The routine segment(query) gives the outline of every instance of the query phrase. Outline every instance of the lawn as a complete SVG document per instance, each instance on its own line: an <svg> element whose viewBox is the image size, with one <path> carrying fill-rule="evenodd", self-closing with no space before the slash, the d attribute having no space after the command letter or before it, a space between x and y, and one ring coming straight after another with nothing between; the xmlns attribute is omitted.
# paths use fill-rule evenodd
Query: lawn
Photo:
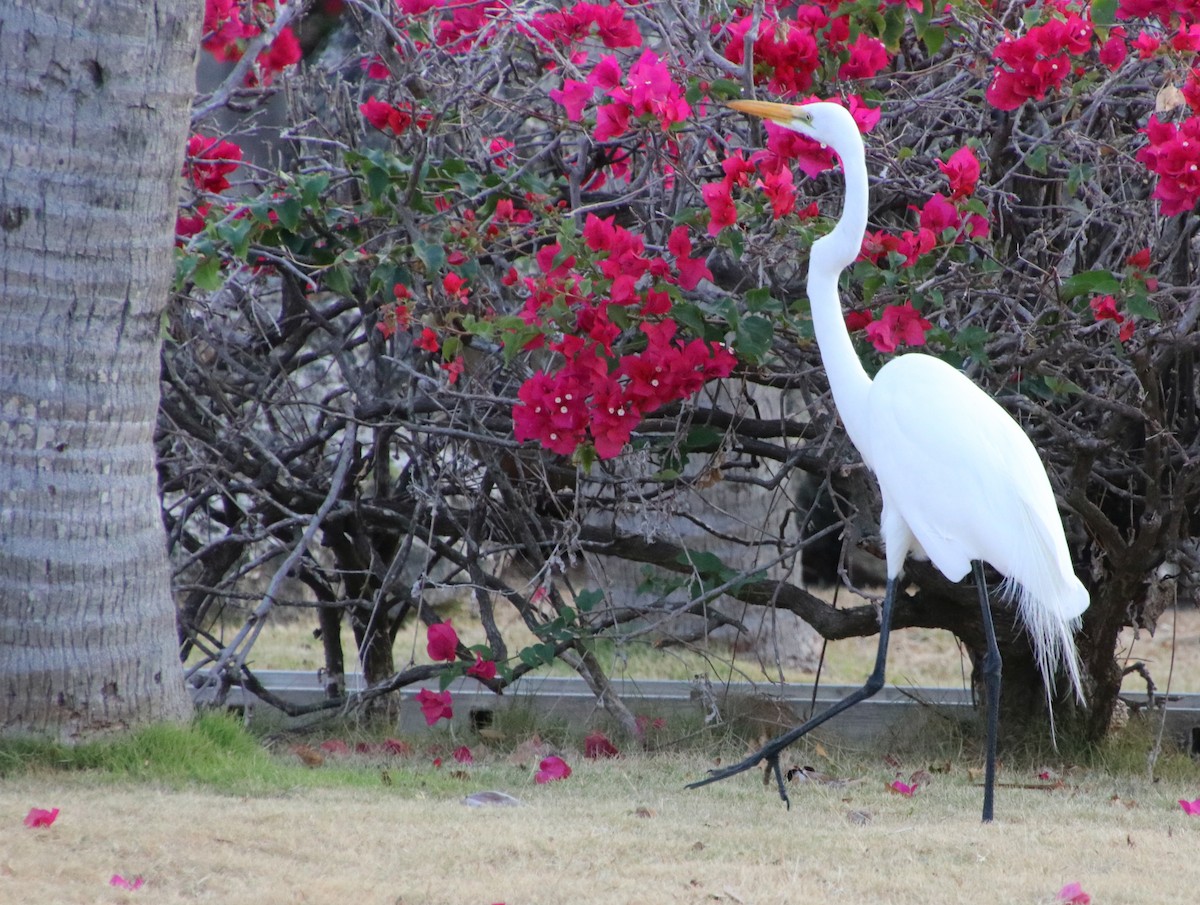
<svg viewBox="0 0 1200 905"><path fill-rule="evenodd" d="M977 763L968 751L920 758L900 753L826 751L813 743L800 751L827 775L792 785L793 807L787 811L756 772L692 792L682 788L713 764L700 750L589 761L577 741L563 743L560 752L574 770L568 778L539 786L520 745L489 747L479 739L424 738L407 757L327 753L319 767L303 767L293 739L276 740L271 752L227 723L207 725L82 755L0 749L1 902L326 903L433 905L644 903L1052 903L1064 885L1077 881L1095 903L1192 903L1200 880L1200 817L1188 817L1176 800L1200 797L1200 769L1178 755L1160 762L1157 783L1127 755L1143 742L1117 743L1086 767L1062 763L1007 765L1001 770L996 823L981 826ZM503 790L521 800L517 807L467 807L462 799L478 790ZM28 830L21 822L32 806L61 809L53 826ZM137 892L109 887L113 873L146 881ZM469 742L475 763L453 763L448 746ZM887 788L895 779L914 780L919 786L910 798ZM433 765L431 744L443 744L443 765Z"/></svg>

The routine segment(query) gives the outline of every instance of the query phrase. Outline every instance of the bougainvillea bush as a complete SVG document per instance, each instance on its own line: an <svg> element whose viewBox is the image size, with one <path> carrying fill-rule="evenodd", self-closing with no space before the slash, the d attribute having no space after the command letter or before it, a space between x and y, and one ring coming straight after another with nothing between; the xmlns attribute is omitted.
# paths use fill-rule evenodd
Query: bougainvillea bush
<svg viewBox="0 0 1200 905"><path fill-rule="evenodd" d="M343 625L376 696L421 679L469 675L496 688L559 657L581 672L632 733L636 723L610 689L596 639L632 639L666 614L659 598L604 584L583 565L600 555L648 564L647 585L713 625L731 620L708 604L718 596L793 610L829 639L876 631L872 607L832 608L788 579L798 554L831 549L826 575L850 581L847 559L879 558L876 489L838 426L813 340L803 285L807 249L840 213L838 163L826 148L723 107L731 98L837 99L852 111L865 137L872 181L871 226L842 289L848 327L868 370L915 348L963 367L1026 426L1052 472L1077 570L1093 595L1080 640L1090 691L1085 726L1094 737L1105 728L1121 680L1113 649L1124 624L1152 627L1178 582L1191 588L1200 495L1194 210L1200 191L1200 13L1174 2L876 2L780 4L360 0L297 5L209 0L205 49L241 68L199 100L179 217L177 294L168 317L160 443L164 512L178 569L182 638L198 680L256 685L246 655L269 609L287 604L313 608L325 646L332 706L344 693ZM982 646L973 593L914 563L896 624L948 627L972 650ZM737 538L697 517L707 542L679 532L697 498L730 486L764 494L770 506L755 519L761 570L731 568ZM1025 639L1001 611L1007 708L1036 708L1040 699ZM482 636L461 640L430 604L447 587L479 613ZM235 638L208 631L221 607L241 607L251 616ZM393 647L399 632L415 623L432 662ZM421 705L438 720L453 707L445 687ZM513 612L537 641L514 643L504 628Z"/></svg>

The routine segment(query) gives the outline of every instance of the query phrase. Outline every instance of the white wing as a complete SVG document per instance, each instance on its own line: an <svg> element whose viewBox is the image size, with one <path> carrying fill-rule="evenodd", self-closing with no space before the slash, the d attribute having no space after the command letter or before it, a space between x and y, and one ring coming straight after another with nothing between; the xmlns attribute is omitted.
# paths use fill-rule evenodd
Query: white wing
<svg viewBox="0 0 1200 905"><path fill-rule="evenodd" d="M972 560L981 559L1046 603L1057 603L1066 619L1076 616L1086 607L1086 592L1081 607L1076 593L1067 593L1067 584L1079 585L1072 572L1061 521L1045 469L1034 447L1019 425L990 397L954 368L935 358L914 353L891 360L878 374L869 393L869 450L863 454L877 475L883 495L933 564L950 579L959 580L969 572Z"/></svg>

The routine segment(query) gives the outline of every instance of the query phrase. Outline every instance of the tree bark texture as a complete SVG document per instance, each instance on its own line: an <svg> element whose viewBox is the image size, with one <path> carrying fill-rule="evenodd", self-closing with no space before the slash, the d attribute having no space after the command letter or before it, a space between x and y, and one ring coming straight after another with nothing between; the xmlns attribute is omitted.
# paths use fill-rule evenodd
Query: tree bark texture
<svg viewBox="0 0 1200 905"><path fill-rule="evenodd" d="M153 437L158 401L160 314L171 285L173 225L198 45L201 4L189 1L5 2L0 3L0 374L0 733L44 735L66 741L153 721L182 719L191 712L177 653L164 535L157 490Z"/></svg>

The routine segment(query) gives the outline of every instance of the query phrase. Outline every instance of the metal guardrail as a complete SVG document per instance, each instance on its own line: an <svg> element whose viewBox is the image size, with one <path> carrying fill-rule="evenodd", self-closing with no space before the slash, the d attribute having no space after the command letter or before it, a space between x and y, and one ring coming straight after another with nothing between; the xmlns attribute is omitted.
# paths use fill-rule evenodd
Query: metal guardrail
<svg viewBox="0 0 1200 905"><path fill-rule="evenodd" d="M914 737L936 720L971 720L976 712L969 691L959 688L926 688L887 686L875 696L831 719L821 730L848 742L876 741L884 736ZM604 711L586 684L579 677L525 676L497 695L470 678L457 678L449 687L453 697L454 723L464 728L489 725L498 713L513 707L534 710L538 715L583 728ZM753 698L773 706L772 715L781 731L791 723L790 714L800 720L843 698L857 686L820 685L814 701L813 685L803 684L784 685L734 683L713 686L718 705L732 697ZM634 712L652 718L703 714L703 704L695 698L695 686L689 681L615 679L613 688ZM1200 755L1200 694L1178 694L1165 700L1166 731L1191 753ZM315 672L287 671L259 671L255 675L271 693L294 704L311 704L325 699L325 689ZM399 731L416 734L428 728L414 699L422 688L438 691L437 682L424 682L401 689ZM270 707L249 693L236 687L229 695L228 704L233 707ZM347 687L352 693L365 687L361 674L347 675ZM725 709L745 713L752 708L743 703Z"/></svg>

